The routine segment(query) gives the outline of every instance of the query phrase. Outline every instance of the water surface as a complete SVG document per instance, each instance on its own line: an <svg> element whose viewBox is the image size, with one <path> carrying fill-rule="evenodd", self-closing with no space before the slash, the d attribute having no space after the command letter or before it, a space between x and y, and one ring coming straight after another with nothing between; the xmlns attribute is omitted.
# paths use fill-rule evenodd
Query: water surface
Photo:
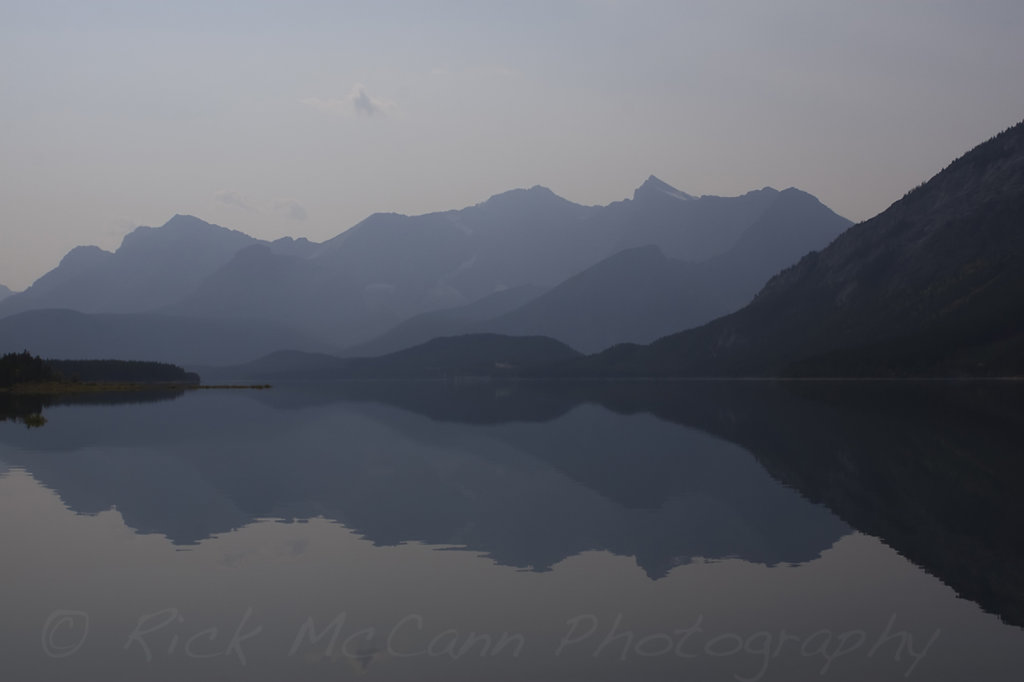
<svg viewBox="0 0 1024 682"><path fill-rule="evenodd" d="M1021 578L1022 389L1014 384L798 384L682 382L616 384L372 384L281 386L269 391L211 391L5 407L7 414L42 411L45 426L0 421L1 664L12 680L259 680L781 680L1017 680L1024 661L1024 582Z"/></svg>

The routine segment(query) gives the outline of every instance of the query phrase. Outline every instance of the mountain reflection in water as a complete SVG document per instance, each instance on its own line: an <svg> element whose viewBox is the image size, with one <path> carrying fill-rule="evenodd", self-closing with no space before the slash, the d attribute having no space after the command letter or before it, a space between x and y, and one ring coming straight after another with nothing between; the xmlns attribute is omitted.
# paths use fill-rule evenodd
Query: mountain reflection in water
<svg viewBox="0 0 1024 682"><path fill-rule="evenodd" d="M482 554L500 566L544 573L595 550L630 558L656 583L680 566L735 559L767 566L798 566L819 560L840 542L857 545L858 532L877 537L960 594L1011 625L1024 626L1023 505L1017 491L1023 479L1024 388L1016 383L638 382L524 382L512 384L368 383L281 386L270 391L201 392L158 402L130 395L76 404L70 398L26 406L47 416L46 427L0 426L0 460L54 491L72 512L95 516L113 508L136 533L162 535L181 548L193 548L270 519L301 521L323 518L342 525L382 548L415 543Z"/></svg>

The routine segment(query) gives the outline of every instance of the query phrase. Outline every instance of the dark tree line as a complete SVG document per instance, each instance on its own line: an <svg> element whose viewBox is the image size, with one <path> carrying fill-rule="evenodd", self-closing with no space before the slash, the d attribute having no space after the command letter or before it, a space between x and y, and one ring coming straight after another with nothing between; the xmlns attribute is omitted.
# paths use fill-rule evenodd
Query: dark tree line
<svg viewBox="0 0 1024 682"><path fill-rule="evenodd" d="M0 357L0 387L7 387L21 383L49 381L55 379L53 370L45 360L33 355L26 350L20 353L9 353Z"/></svg>
<svg viewBox="0 0 1024 682"><path fill-rule="evenodd" d="M46 362L61 380L70 381L94 382L135 383L199 383L199 377L194 373L186 372L183 368L167 363L143 361L105 360L50 360Z"/></svg>
<svg viewBox="0 0 1024 682"><path fill-rule="evenodd" d="M156 362L111 360L45 360L24 350L20 353L9 353L0 357L0 387L8 387L18 384L54 381L73 382L121 383L170 383L199 384L199 376L173 364Z"/></svg>

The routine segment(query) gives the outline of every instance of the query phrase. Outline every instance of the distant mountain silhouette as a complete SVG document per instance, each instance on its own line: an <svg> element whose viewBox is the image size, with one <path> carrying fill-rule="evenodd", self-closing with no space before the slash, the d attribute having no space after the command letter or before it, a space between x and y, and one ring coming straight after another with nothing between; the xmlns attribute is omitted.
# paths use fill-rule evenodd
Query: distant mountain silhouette
<svg viewBox="0 0 1024 682"><path fill-rule="evenodd" d="M28 348L38 355L51 358L145 360L192 366L232 364L260 358L280 348L305 348L312 351L324 350L322 345L280 325L250 320L229 320L197 319L148 314L86 314L65 310L39 310L21 313L0 319L0 352L15 352Z"/></svg>
<svg viewBox="0 0 1024 682"><path fill-rule="evenodd" d="M544 337L513 337L489 334L476 334L453 337L441 337L415 347L377 358L354 359L343 369L346 376L387 377L391 376L440 378L463 375L481 375L488 376L514 373L526 367L563 362L581 356L579 352L556 340Z"/></svg>
<svg viewBox="0 0 1024 682"><path fill-rule="evenodd" d="M42 277L24 292L10 297L0 303L0 317L31 309L64 308L85 312L108 312L123 313L148 312L173 302L192 291L200 282L229 261L238 250L257 241L243 233L212 225L191 216L177 215L160 228L140 227L127 235L116 252L110 253L93 246L79 247L68 253L59 266Z"/></svg>
<svg viewBox="0 0 1024 682"><path fill-rule="evenodd" d="M4 285L0 284L0 301L8 297L14 293L14 292Z"/></svg>
<svg viewBox="0 0 1024 682"><path fill-rule="evenodd" d="M540 187L527 190L514 190L462 210L416 216L377 213L320 246L310 255L300 258L249 249L237 254L236 259L166 311L177 315L219 317L253 317L283 322L340 348L369 340L406 319L427 312L463 305L503 289L525 285L552 284L595 261L606 251L602 246L587 239L582 218L596 210L569 202Z"/></svg>
<svg viewBox="0 0 1024 682"><path fill-rule="evenodd" d="M270 243L187 216L176 216L161 228L136 228L113 254L94 247L78 247L27 290L0 301L0 318L29 310L64 309L87 313L144 313L200 320L227 320L284 329L314 342L294 347L303 351L354 349L358 352L380 354L415 345L434 336L475 332L550 335L592 351L623 340L643 341L702 322L742 305L769 275L830 240L849 223L798 190L763 189L738 197L692 197L651 176L629 199L601 207L584 207L561 198L544 187L508 191L465 209L415 216L376 214L322 244L287 238ZM621 266L632 257L618 253L647 245L658 248L668 260L654 263L654 271L639 274ZM220 353L199 349L168 360L185 363ZM698 268L692 276L674 265L678 260ZM52 334L73 341L71 332L53 328ZM546 299L533 301L536 293L554 287Z"/></svg>
<svg viewBox="0 0 1024 682"><path fill-rule="evenodd" d="M433 336L474 332L550 336L585 352L595 352L621 342L646 343L672 333L696 326L735 310L749 301L770 276L812 250L823 248L850 224L810 195L792 188L781 192L768 189L732 200L710 197L694 199L651 177L635 194L648 203L636 209L650 212L651 207L667 202L703 209L709 222L700 226L717 226L704 202L735 211L738 207L747 211L745 217L752 220L725 251L699 263L667 257L663 249L691 250L691 256L711 251L704 239L728 234L728 229L705 234L695 229L688 232L665 225L643 238L657 241L614 254L513 309L490 317L459 315L445 317L443 311L413 325L406 322L378 338L347 352L377 354L424 342ZM651 222L638 224L638 228L653 230L660 222L648 216ZM684 247L677 240L688 236L693 240ZM614 214L624 210L614 205L606 210ZM636 233L621 237L633 241ZM723 211L719 221L730 213Z"/></svg>
<svg viewBox="0 0 1024 682"><path fill-rule="evenodd" d="M331 341L335 339L346 339L361 328L382 326L372 305L367 305L361 287L347 271L332 269L314 259L275 252L266 244L256 244L240 250L230 262L207 278L190 294L161 312L177 316L210 319L258 319L292 327L313 338L321 338L326 346L342 348Z"/></svg>
<svg viewBox="0 0 1024 682"><path fill-rule="evenodd" d="M316 259L353 274L360 282L389 284L397 295L424 298L417 312L471 302L499 290L526 284L550 286L607 255L609 247L589 234L587 219L602 209L574 204L540 186L498 194L482 203L459 210L413 217L394 214L376 214L324 244Z"/></svg>
<svg viewBox="0 0 1024 682"><path fill-rule="evenodd" d="M716 288L695 265L666 257L658 247L652 245L629 249L608 258L562 283L543 295L513 311L479 325L482 329L509 334L543 334L563 341L584 352L596 352L621 341L647 342L670 333L695 326L731 309L724 307Z"/></svg>
<svg viewBox="0 0 1024 682"><path fill-rule="evenodd" d="M496 292L466 305L424 313L408 319L370 341L344 349L343 355L354 357L383 355L424 343L434 338L445 336L454 336L479 331L487 322L519 307L548 291L545 287L528 284Z"/></svg>
<svg viewBox="0 0 1024 682"><path fill-rule="evenodd" d="M522 337L491 334L468 334L451 337L438 337L417 346L381 356L361 358L346 358L289 351L274 353L252 362L226 367L203 369L203 376L246 380L326 381L356 379L452 379L482 377L514 376L525 369L540 366L559 365L583 355L559 341L545 337Z"/></svg>
<svg viewBox="0 0 1024 682"><path fill-rule="evenodd" d="M1024 126L1023 122L975 148L876 217L847 230L825 250L807 256L772 279L748 307L699 328L663 338L647 346L622 345L580 362L571 370L583 374L618 375L773 375L782 373L843 376L1024 375L1024 228Z"/></svg>
<svg viewBox="0 0 1024 682"><path fill-rule="evenodd" d="M612 252L651 244L656 245L669 257L694 262L707 260L731 249L745 232L754 225L777 200L778 190L768 187L735 197L705 196L693 197L672 187L652 175L635 191L632 199L611 204L593 220L597 232L610 232L614 241Z"/></svg>
<svg viewBox="0 0 1024 682"><path fill-rule="evenodd" d="M724 253L697 264L666 258L655 246L639 247L614 255L518 309L492 321L484 330L513 334L538 334L557 338L584 352L595 352L621 342L648 343L666 335L700 325L745 305L773 274L812 250L823 248L850 224L807 194L793 188L777 193L762 215L742 233L735 245Z"/></svg>
<svg viewBox="0 0 1024 682"><path fill-rule="evenodd" d="M345 354L375 355L423 343L434 337L470 333L498 333L508 335L539 335L550 336L584 352L594 352L623 341L645 342L707 321L724 312L718 293L703 280L692 264L667 258L656 245L623 250L543 293L529 297L523 304L508 311L481 319L461 313L467 309L475 310L475 305L424 315L405 322L375 340L346 350Z"/></svg>

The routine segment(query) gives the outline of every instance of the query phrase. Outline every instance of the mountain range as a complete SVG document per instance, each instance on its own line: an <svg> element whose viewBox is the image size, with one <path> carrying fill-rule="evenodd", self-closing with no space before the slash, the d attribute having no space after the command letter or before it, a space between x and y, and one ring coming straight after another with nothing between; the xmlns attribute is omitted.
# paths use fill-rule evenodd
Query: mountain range
<svg viewBox="0 0 1024 682"><path fill-rule="evenodd" d="M1024 374L1024 186L1024 125L1023 121L963 155L930 180L910 192L878 216L851 228L820 252L811 253L773 277L748 306L701 327L665 337L649 345L621 345L577 362L569 372L582 374L674 376L765 376L785 374L803 376L1016 376Z"/></svg>
<svg viewBox="0 0 1024 682"><path fill-rule="evenodd" d="M804 193L791 188L775 195L772 202L727 250L699 262L689 261L667 255L669 240L628 248L607 258L518 307L485 320L464 321L444 329L444 335L484 332L523 335L547 335L562 341L583 352L594 353L621 342L647 343L674 332L698 326L745 305L772 275L812 250L822 248L850 224ZM377 355L429 339L408 335L409 327L404 325L367 344L349 350L356 354ZM401 344L392 343L401 330Z"/></svg>
<svg viewBox="0 0 1024 682"><path fill-rule="evenodd" d="M1003 377L1024 375L1024 195L1024 121L971 150L877 216L847 230L820 252L811 252L770 279L752 301L735 312L646 344L618 343L598 353L569 359L552 354L525 368L503 360L508 350L491 340L490 370L478 361L469 373L491 376L568 377ZM731 250L701 263L675 262L654 245L623 251L513 310L485 322L491 330L509 333L547 323L546 332L582 346L596 300L608 302L599 312L607 317L615 315L640 333L655 333L642 314L631 316L633 306L656 309L643 299L644 286L664 294L660 321L682 327L681 316L694 315L723 289L700 290L695 273L727 260L751 262L772 243L765 235L748 230ZM424 364L410 367L406 350L334 368L330 378L378 376L418 378L470 371L456 361L446 365L437 362L486 337L475 332L435 339L422 347ZM414 319L391 333L406 335L396 340L381 337L396 346L423 332L434 333L442 326L436 317ZM257 362L247 368L257 376L288 376L280 368ZM603 289L592 282L633 280L632 290ZM545 318L543 302L560 299L561 316ZM484 325L466 314L453 322L470 332ZM308 362L303 368L305 378L317 376ZM504 330L499 324L508 319L517 323Z"/></svg>
<svg viewBox="0 0 1024 682"><path fill-rule="evenodd" d="M7 287L1 284L0 285L0 301L10 296L14 293Z"/></svg>
<svg viewBox="0 0 1024 682"><path fill-rule="evenodd" d="M29 289L0 301L0 351L28 349L46 356L146 359L263 375L333 378L490 376L681 377L848 376L857 377L1020 376L1024 371L1024 121L974 148L871 220L853 226L801 190L760 189L738 197L693 197L651 177L627 200L600 207L574 205L541 187L507 192L465 209L414 217L378 213L323 244L290 238L267 243L184 215L159 228L138 228L115 253L80 246Z"/></svg>
<svg viewBox="0 0 1024 682"><path fill-rule="evenodd" d="M463 209L417 216L378 213L324 243L288 238L270 242L180 214L160 228L139 227L112 253L90 246L78 247L27 290L0 300L0 350L30 348L49 357L113 357L164 361L192 366L243 363L283 349L351 356L377 355L407 348L436 337L472 333L547 336L589 353L623 342L646 343L668 333L700 324L742 306L773 273L832 240L850 224L804 191L763 188L738 197L690 196L651 176L626 200L599 207L574 204L541 187L510 191Z"/></svg>

